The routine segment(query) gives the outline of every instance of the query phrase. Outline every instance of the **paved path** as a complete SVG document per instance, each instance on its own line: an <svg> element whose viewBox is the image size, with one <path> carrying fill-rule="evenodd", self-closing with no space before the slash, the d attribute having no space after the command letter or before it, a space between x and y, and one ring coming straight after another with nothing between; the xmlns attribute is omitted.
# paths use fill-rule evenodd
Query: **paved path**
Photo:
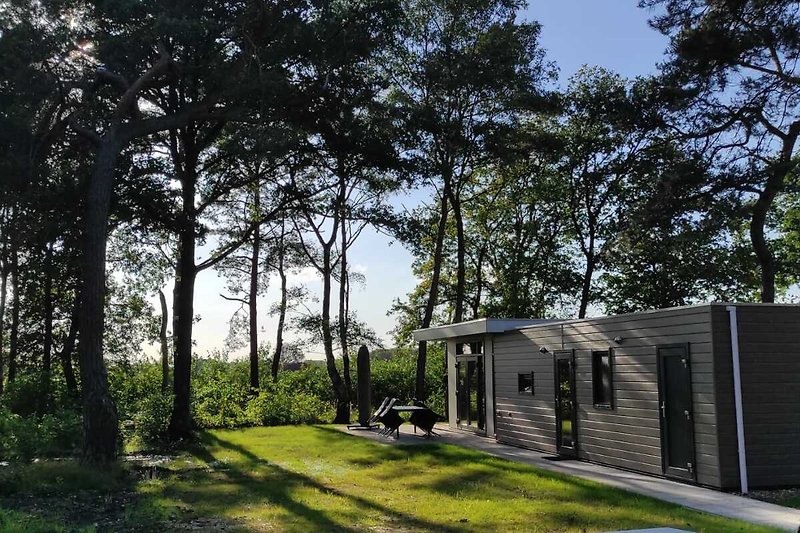
<svg viewBox="0 0 800 533"><path fill-rule="evenodd" d="M742 520L756 524L772 526L794 533L800 533L800 509L793 509L718 491L580 461L551 461L544 458L546 454L502 444L493 439L475 435L468 432L451 430L445 426L438 425L436 430L441 436L430 441L415 435L412 428L405 424L401 429L401 436L398 440L382 437L373 431L350 431L351 434L390 444L410 445L439 442L458 445L485 452L496 457L527 464L543 469L576 476L709 513ZM340 430L348 432L343 425Z"/></svg>

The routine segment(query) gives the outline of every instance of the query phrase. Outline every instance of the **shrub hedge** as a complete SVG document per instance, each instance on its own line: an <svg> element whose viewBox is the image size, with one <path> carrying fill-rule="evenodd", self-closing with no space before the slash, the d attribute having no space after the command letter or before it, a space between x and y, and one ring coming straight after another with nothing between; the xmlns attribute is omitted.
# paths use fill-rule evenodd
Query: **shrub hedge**
<svg viewBox="0 0 800 533"><path fill-rule="evenodd" d="M281 372L275 383L269 375L269 361L261 362L261 390L251 391L249 385L249 363L245 361L228 361L221 357L198 358L193 364L192 381L192 408L195 421L199 428L237 427L241 426L328 423L333 420L335 410L332 389L325 366L307 365L298 370ZM68 393L56 375L48 391L44 391L40 379L20 376L0 398L0 460L29 460L34 457L51 457L71 454L80 447L82 433L79 401ZM109 369L110 388L117 405L122 428L121 437L133 448L157 448L164 445L173 399L171 392L161 391L161 367L155 362L112 364ZM375 406L386 396L395 397L404 403L412 401L414 393L416 355L413 350L399 350L389 359L374 359L371 363L372 399ZM426 376L429 406L444 414L445 368L442 351L430 350ZM354 391L358 389L354 360L351 374Z"/></svg>

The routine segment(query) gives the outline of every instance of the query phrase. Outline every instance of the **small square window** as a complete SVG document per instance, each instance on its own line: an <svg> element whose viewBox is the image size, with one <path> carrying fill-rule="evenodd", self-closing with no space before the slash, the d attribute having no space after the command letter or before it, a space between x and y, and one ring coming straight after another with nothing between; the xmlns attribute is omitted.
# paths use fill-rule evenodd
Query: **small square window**
<svg viewBox="0 0 800 533"><path fill-rule="evenodd" d="M519 394L534 395L534 372L529 373L518 373L518 390Z"/></svg>
<svg viewBox="0 0 800 533"><path fill-rule="evenodd" d="M613 389L612 358L613 354L612 350L607 350L603 351L592 351L592 358L593 398L593 403L595 407L607 409L613 408Z"/></svg>

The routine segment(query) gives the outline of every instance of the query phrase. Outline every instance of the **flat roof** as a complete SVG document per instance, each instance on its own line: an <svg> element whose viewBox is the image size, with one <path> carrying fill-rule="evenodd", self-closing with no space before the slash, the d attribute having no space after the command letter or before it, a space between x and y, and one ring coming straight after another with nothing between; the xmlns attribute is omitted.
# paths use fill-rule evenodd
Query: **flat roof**
<svg viewBox="0 0 800 533"><path fill-rule="evenodd" d="M477 336L489 333L497 333L545 323L550 323L556 321L549 319L514 319L492 318L483 318L474 320L416 330L412 333L415 341L424 341L441 340L459 337Z"/></svg>
<svg viewBox="0 0 800 533"><path fill-rule="evenodd" d="M443 340L460 337L477 336L489 333L500 333L513 330L518 330L542 325L569 324L611 319L630 316L646 316L652 314L685 309L718 306L731 306L742 307L746 306L765 307L776 307L799 308L800 304L787 303L731 302L709 302L658 309L653 309L614 315L604 315L579 319L510 319L486 318L416 330L412 333L415 341Z"/></svg>

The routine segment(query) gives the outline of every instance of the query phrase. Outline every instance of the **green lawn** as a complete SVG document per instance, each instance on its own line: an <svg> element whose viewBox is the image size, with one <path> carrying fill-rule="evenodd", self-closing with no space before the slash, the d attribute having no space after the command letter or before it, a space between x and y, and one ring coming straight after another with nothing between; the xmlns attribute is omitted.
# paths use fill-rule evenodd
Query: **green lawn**
<svg viewBox="0 0 800 533"><path fill-rule="evenodd" d="M285 427L206 432L197 448L157 467L146 469L125 468L106 474L87 472L72 462L40 463L22 467L0 467L0 531L215 531L224 528L234 531L371 531L386 532L437 531L447 532L488 531L588 532L658 526L670 526L702 532L766 532L771 530L698 513L582 480L549 473L454 446L433 444L420 446L392 447L347 435L328 427Z"/></svg>

